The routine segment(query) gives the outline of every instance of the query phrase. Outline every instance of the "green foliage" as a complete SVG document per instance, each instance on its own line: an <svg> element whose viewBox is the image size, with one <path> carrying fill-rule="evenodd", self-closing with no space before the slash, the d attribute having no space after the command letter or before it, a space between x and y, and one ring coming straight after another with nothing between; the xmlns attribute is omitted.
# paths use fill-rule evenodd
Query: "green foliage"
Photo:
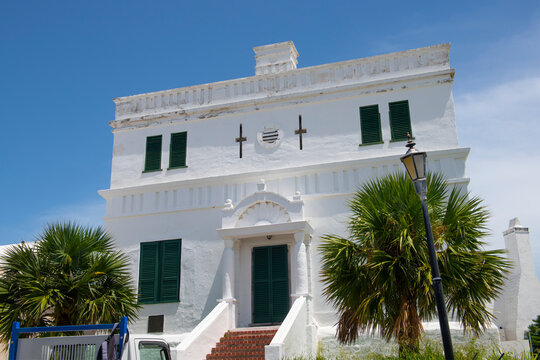
<svg viewBox="0 0 540 360"><path fill-rule="evenodd" d="M70 223L58 223L47 226L34 244L21 244L12 246L1 258L0 267L0 340L6 344L10 337L12 322L19 321L22 327L79 324L110 323L118 321L121 316L136 317L139 307L129 268L129 259L125 254L113 248L113 240L101 227L89 228Z"/></svg>
<svg viewBox="0 0 540 360"><path fill-rule="evenodd" d="M395 337L402 351L417 351L422 331L421 320L430 320L437 316L421 204L410 180L405 174L391 174L386 177L368 182L354 196L349 202L351 213L348 224L350 236L346 238L338 235L325 235L319 248L322 258L321 279L325 286L324 295L338 311L337 337L342 343L350 343L356 340L359 332L378 332L387 340ZM499 294L510 263L502 257L503 250L484 251L482 239L487 234L486 225L488 214L480 199L453 189L449 192L447 182L439 175L429 175L427 179L428 189L427 200L448 312L460 319L462 326L477 333L483 331L493 317L486 306Z"/></svg>
<svg viewBox="0 0 540 360"><path fill-rule="evenodd" d="M532 349L534 354L540 354L540 314L535 321L534 319L533 322L528 328L528 331L525 332L525 339L529 340L531 343Z"/></svg>
<svg viewBox="0 0 540 360"><path fill-rule="evenodd" d="M417 352L411 351L406 351L399 354L390 355L374 354L370 354L354 355L346 353L342 353L334 356L324 356L318 355L315 357L296 357L289 360L445 360L441 344L430 341L425 341L421 348ZM465 345L454 347L454 356L455 360L499 360L502 354L501 350L496 347L491 347L479 346L474 340ZM505 353L501 360L538 360L538 355L530 355L528 354L518 355L511 353Z"/></svg>

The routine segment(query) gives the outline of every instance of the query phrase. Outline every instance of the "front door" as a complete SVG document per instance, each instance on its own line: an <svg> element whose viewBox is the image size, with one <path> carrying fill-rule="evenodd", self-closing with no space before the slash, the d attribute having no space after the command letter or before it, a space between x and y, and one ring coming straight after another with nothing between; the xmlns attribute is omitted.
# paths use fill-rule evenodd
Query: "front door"
<svg viewBox="0 0 540 360"><path fill-rule="evenodd" d="M253 308L252 320L254 324L271 323L281 323L287 315L289 308L289 287L288 256L287 245L277 245L279 246L257 247L253 248L252 257L252 292Z"/></svg>

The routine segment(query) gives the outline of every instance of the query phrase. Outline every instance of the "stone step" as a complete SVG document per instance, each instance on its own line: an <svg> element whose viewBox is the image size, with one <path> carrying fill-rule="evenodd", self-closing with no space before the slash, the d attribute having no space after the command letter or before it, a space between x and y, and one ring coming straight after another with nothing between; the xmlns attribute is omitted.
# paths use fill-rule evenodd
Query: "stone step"
<svg viewBox="0 0 540 360"><path fill-rule="evenodd" d="M220 340L212 350L206 357L207 360L224 360L241 359L264 360L264 346L269 344L277 331L278 327L271 327L267 328L262 327L258 328L236 329L227 332Z"/></svg>

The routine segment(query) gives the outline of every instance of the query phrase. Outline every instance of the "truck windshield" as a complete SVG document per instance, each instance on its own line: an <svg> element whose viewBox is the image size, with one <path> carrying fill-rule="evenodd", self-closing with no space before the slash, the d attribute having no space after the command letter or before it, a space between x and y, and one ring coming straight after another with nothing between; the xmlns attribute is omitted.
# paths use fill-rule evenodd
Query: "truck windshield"
<svg viewBox="0 0 540 360"><path fill-rule="evenodd" d="M169 351L168 347L165 344L157 342L139 342L139 360L170 360Z"/></svg>

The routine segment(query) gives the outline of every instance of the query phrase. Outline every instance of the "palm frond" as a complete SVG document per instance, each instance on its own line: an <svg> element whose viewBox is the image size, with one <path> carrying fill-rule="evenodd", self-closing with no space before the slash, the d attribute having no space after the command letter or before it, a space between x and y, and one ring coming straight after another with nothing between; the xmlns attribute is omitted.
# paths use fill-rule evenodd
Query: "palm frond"
<svg viewBox="0 0 540 360"><path fill-rule="evenodd" d="M16 245L7 250L0 262L0 340L5 343L9 340L12 321L18 321L24 326L59 325L116 322L121 315L136 318L139 307L136 293L129 269L130 259L124 254L114 248L113 239L100 227L85 227L70 222L48 224L33 245Z"/></svg>

